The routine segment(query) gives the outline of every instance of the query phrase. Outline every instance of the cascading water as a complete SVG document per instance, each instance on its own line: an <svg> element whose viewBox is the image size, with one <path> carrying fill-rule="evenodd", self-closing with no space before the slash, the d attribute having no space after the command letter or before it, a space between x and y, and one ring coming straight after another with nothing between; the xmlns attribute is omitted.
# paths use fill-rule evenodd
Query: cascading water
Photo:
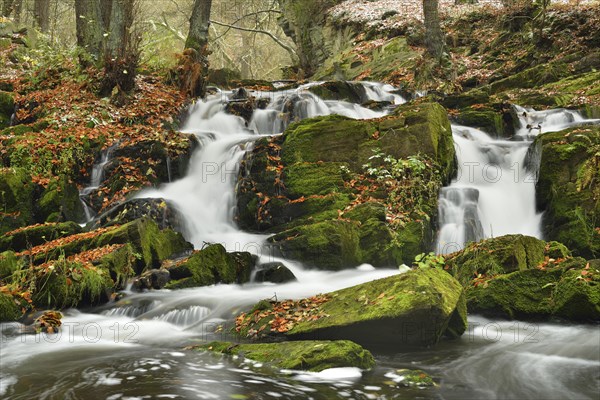
<svg viewBox="0 0 600 400"><path fill-rule="evenodd" d="M107 164L110 162L112 153L117 145L113 145L102 152L99 162L93 165L89 185L80 191L79 196L84 209L86 219L85 223L89 222L95 217L95 212L86 201L90 194L99 188L104 177L104 170Z"/></svg>
<svg viewBox="0 0 600 400"><path fill-rule="evenodd" d="M519 118L519 126L514 137L510 139L493 138L479 129L456 125L452 126L458 165L458 174L449 187L442 188L439 201L439 230L436 251L441 254L448 254L462 249L466 243L509 234L522 234L541 238L542 234L540 226L541 214L536 210L535 199L535 187L537 179L537 170L532 170L527 163L527 153L534 138L541 132L554 132L579 124L597 122L593 120L586 120L577 112L563 109L536 111L515 106L515 111Z"/></svg>
<svg viewBox="0 0 600 400"><path fill-rule="evenodd" d="M376 270L369 266L337 272L304 270L300 264L284 259L299 281L285 284L220 285L174 291L153 291L128 294L123 300L92 311L66 310L61 335L14 335L22 326L15 324L1 324L0 371L0 397L9 399L97 398L101 399L178 398L220 399L225 398L309 398L320 399L343 398L445 398L449 399L542 397L547 398L593 398L597 391L598 351L599 331L590 326L530 325L539 331L537 336L520 324L515 334L515 322L496 322L470 316L472 330L456 341L443 343L434 350L378 355L378 367L367 375L352 369L318 374L276 373L254 363L179 349L195 341L231 340L226 330L220 332L220 326L243 308L263 298L297 298L327 292L395 274L399 270ZM264 237L238 231L232 221L234 189L239 161L254 140L263 135L277 134L294 119L339 112L358 118L384 115L384 111L376 112L351 103L323 101L303 88L274 94L252 93L258 96L273 96L268 110L257 110L247 129L242 119L222 112L227 92L192 107L184 131L199 136L201 147L194 156L187 177L155 191L142 193L140 197L160 197L170 199L188 219L188 236L198 248L204 241L224 243L228 249L260 252ZM525 149L511 142L500 144L467 128L457 128L455 136L466 131L468 145L464 153L478 154L481 148L490 147L490 155L476 160L511 166L509 152L514 149L523 157ZM423 368L444 379L441 388L428 391L396 387L400 378L394 373L397 368ZM365 92L378 101L400 102L389 86L365 83ZM482 207L475 188L461 192L477 209ZM284 103L294 101L292 110Z"/></svg>

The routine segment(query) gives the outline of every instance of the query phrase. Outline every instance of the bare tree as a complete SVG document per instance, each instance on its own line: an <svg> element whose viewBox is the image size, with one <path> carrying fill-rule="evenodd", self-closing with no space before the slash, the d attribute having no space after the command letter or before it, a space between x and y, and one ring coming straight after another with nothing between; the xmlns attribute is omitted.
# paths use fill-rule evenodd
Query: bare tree
<svg viewBox="0 0 600 400"><path fill-rule="evenodd" d="M37 26L42 32L47 33L49 29L50 23L50 0L34 0L34 16L35 22Z"/></svg>
<svg viewBox="0 0 600 400"><path fill-rule="evenodd" d="M103 36L107 29L102 16L102 5L100 0L75 0L76 28L77 44L98 60L100 59L101 55L103 40Z"/></svg>
<svg viewBox="0 0 600 400"><path fill-rule="evenodd" d="M208 74L208 57L209 53L208 46L209 29L210 21L210 13L212 4L212 0L195 0L190 21L190 27L187 39L186 38L185 49L179 65L179 76L181 89L193 97L204 97L206 93L206 78Z"/></svg>
<svg viewBox="0 0 600 400"><path fill-rule="evenodd" d="M425 31L425 40L428 53L434 58L439 59L441 58L444 50L444 37L441 29L438 8L438 0L423 0L423 8Z"/></svg>

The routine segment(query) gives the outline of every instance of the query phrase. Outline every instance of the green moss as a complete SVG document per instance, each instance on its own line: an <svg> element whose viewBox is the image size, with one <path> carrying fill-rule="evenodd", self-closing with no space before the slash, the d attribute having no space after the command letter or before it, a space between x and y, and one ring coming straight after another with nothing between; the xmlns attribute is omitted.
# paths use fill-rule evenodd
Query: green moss
<svg viewBox="0 0 600 400"><path fill-rule="evenodd" d="M577 269L573 269L564 273L557 284L553 295L554 305L553 313L557 316L571 320L584 321L600 321L600 269L592 267L585 269L583 261Z"/></svg>
<svg viewBox="0 0 600 400"><path fill-rule="evenodd" d="M73 222L36 225L19 230L9 235L0 236L0 251L11 249L17 251L21 251L30 247L34 247L59 238L81 233L82 229L79 225Z"/></svg>
<svg viewBox="0 0 600 400"><path fill-rule="evenodd" d="M392 244L396 259L405 264L410 265L416 256L419 254L428 252L432 241L433 235L429 222L423 220L409 221L404 226L396 228L394 232Z"/></svg>
<svg viewBox="0 0 600 400"><path fill-rule="evenodd" d="M2 218L0 220L0 234L25 226L30 225L33 219L33 186L30 175L23 169L13 169L5 168L0 170L0 210Z"/></svg>
<svg viewBox="0 0 600 400"><path fill-rule="evenodd" d="M94 305L99 304L108 300L108 295L114 290L114 283L110 277L109 271L101 268L87 268L78 263L69 262L63 259L52 262L49 268L35 272L32 278L35 282L30 282L32 289L32 299L35 306L39 308L63 308Z"/></svg>
<svg viewBox="0 0 600 400"><path fill-rule="evenodd" d="M20 318L23 314L19 305L15 301L12 295L0 292L0 322L5 322L14 321Z"/></svg>
<svg viewBox="0 0 600 400"><path fill-rule="evenodd" d="M224 247L220 244L213 244L195 253L184 262L176 266L169 269L172 277L176 279L167 284L166 288L175 289L190 287L205 286L221 283L225 283L229 284L236 283L240 284L248 282L255 263L255 259L251 254L246 252L228 253Z"/></svg>
<svg viewBox="0 0 600 400"><path fill-rule="evenodd" d="M10 125L10 119L15 107L13 95L7 92L0 91L0 129L4 128Z"/></svg>
<svg viewBox="0 0 600 400"><path fill-rule="evenodd" d="M424 371L420 370L401 369L396 371L396 374L400 375L403 379L400 383L401 386L414 387L426 387L435 386L435 383L431 376Z"/></svg>
<svg viewBox="0 0 600 400"><path fill-rule="evenodd" d="M23 267L23 263L20 258L16 256L14 251L5 251L0 254L0 281L10 276L17 270Z"/></svg>
<svg viewBox="0 0 600 400"><path fill-rule="evenodd" d="M550 239L560 241L573 250L575 254L588 258L593 258L600 255L600 219L596 216L600 215L600 168L598 168L598 153L600 149L600 127L586 126L540 135L533 144L541 154L539 177L536 189L538 208L546 210L543 219L544 234Z"/></svg>
<svg viewBox="0 0 600 400"><path fill-rule="evenodd" d="M337 270L354 266L360 264L361 256L359 246L359 227L357 223L346 221L331 220L297 227L275 235L268 240L280 249L284 257L303 261L306 265L323 269Z"/></svg>
<svg viewBox="0 0 600 400"><path fill-rule="evenodd" d="M456 278L464 285L470 285L472 280L478 275L492 276L531 269L540 264L551 251L552 256L559 258L569 257L570 253L567 248L555 242L548 245L544 241L531 237L520 235L508 235L497 238L488 239L482 242L469 244L465 249L446 258L446 264Z"/></svg>
<svg viewBox="0 0 600 400"><path fill-rule="evenodd" d="M352 367L364 369L370 369L376 364L370 352L357 344L347 340L338 341L305 341L259 344L236 344L228 342L213 342L196 348L200 350L207 350L223 354L239 356L260 362L264 362L281 369L302 370L318 372L331 368Z"/></svg>
<svg viewBox="0 0 600 400"><path fill-rule="evenodd" d="M287 339L301 340L314 338L331 339L346 338L366 346L398 346L431 345L436 343L447 330L452 317L457 310L463 315L465 297L462 296L463 290L460 284L446 272L440 269L426 268L366 283L327 294L329 300L318 307L324 317L313 321L300 321L284 334ZM266 322L250 314L250 328L257 329ZM453 332L457 334L465 329L466 325L459 327L455 318L452 325ZM373 332L378 332L374 337Z"/></svg>
<svg viewBox="0 0 600 400"><path fill-rule="evenodd" d="M567 64L557 63L549 63L547 64L541 64L527 69L523 71L492 83L489 86L492 93L497 93L508 89L519 88L532 88L541 85L557 81L569 75L570 72Z"/></svg>
<svg viewBox="0 0 600 400"><path fill-rule="evenodd" d="M36 205L36 215L38 219L43 222L47 221L51 215L58 212L64 219L77 222L85 220L85 213L79 197L79 192L74 183L70 182L65 175L60 178L52 181L45 189Z"/></svg>
<svg viewBox="0 0 600 400"><path fill-rule="evenodd" d="M4 129L0 131L0 135L11 135L18 136L22 135L26 133L33 132L34 130L33 128L27 125L15 125L17 126L12 126Z"/></svg>
<svg viewBox="0 0 600 400"><path fill-rule="evenodd" d="M491 135L500 136L504 135L504 125L501 113L491 110L478 110L468 109L460 112L455 118L456 122L462 125L479 128Z"/></svg>
<svg viewBox="0 0 600 400"><path fill-rule="evenodd" d="M320 195L325 195L340 190L344 190L344 182L341 172L340 167L346 164L325 162L318 163L296 163L285 167L284 176L284 180L287 194L290 199L295 199L303 196Z"/></svg>

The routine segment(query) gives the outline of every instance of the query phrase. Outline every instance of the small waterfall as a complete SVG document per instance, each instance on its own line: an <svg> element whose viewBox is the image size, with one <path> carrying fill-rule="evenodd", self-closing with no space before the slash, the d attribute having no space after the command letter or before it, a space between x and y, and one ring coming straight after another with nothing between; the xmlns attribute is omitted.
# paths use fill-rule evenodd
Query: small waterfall
<svg viewBox="0 0 600 400"><path fill-rule="evenodd" d="M515 106L515 112L520 119L515 136L510 139L495 139L478 129L456 125L452 126L454 142L458 161L458 175L448 187L442 189L439 201L439 229L436 251L441 254L446 254L462 249L467 243L508 234L522 234L540 238L542 234L540 224L542 214L537 212L535 204L535 187L538 171L530 146L535 137L541 133L558 131L581 124L598 122L594 120L586 120L576 111L561 109L541 111Z"/></svg>
<svg viewBox="0 0 600 400"><path fill-rule="evenodd" d="M87 200L91 193L98 189L100 186L104 177L105 167L111 160L111 156L117 145L115 144L102 151L99 162L93 165L90 181L89 185L81 190L79 196L85 212L86 223L90 222L94 218L96 214L89 204Z"/></svg>

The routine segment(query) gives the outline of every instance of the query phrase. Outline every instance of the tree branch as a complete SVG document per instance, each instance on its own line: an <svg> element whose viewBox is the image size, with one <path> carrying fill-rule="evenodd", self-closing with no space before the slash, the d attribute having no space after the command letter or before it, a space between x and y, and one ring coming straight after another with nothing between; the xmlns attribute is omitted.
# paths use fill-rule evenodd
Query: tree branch
<svg viewBox="0 0 600 400"><path fill-rule="evenodd" d="M268 36L272 39L279 45L287 51L291 56L294 61L297 57L297 53L293 48L286 44L269 31L257 29L245 28L220 22L219 21L211 20L210 22L216 25L242 31L258 33L264 34Z"/></svg>

